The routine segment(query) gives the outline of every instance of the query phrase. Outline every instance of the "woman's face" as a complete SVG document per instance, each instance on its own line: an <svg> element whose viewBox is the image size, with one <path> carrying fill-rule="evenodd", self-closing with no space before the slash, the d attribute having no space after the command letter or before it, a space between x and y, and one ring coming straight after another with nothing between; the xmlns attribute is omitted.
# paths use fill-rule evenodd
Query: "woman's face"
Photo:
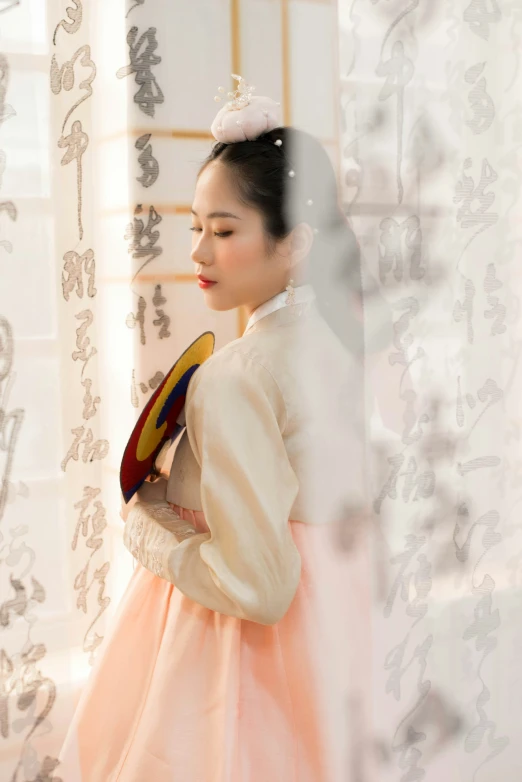
<svg viewBox="0 0 522 782"><path fill-rule="evenodd" d="M250 313L259 305L285 288L291 275L286 239L277 243L273 254L269 253L260 211L246 206L239 201L233 185L229 169L218 160L209 164L198 178L192 210L192 229L193 233L191 257L196 266L195 274L215 283L206 287L200 282L207 306L214 310L228 310L244 304Z"/></svg>

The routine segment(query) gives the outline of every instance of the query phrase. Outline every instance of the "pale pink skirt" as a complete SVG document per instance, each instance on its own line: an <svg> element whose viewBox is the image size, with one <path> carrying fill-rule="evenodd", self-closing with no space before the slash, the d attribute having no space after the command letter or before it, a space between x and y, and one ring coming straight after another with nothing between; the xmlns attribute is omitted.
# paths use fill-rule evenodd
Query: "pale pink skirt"
<svg viewBox="0 0 522 782"><path fill-rule="evenodd" d="M339 552L330 527L290 521L292 533L302 559L302 577L292 605L283 619L274 626L266 626L216 613L186 598L175 586L137 565L94 665L60 755L61 762L55 773L66 782L350 782L353 765L349 700L355 667L350 652L356 640L352 626L354 587L349 558ZM201 529L207 528L202 514L173 506Z"/></svg>

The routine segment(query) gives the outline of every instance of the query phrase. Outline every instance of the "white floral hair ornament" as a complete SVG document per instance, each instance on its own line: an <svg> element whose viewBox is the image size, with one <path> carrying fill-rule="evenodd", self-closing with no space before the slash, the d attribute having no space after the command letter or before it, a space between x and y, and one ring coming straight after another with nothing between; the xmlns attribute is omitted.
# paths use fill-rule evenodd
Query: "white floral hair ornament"
<svg viewBox="0 0 522 782"><path fill-rule="evenodd" d="M232 74L233 78L239 82L236 91L227 93L230 100L220 109L211 126L211 132L216 140L221 142L230 143L248 140L254 140L259 136L281 125L280 104L268 97L256 96L252 94L255 89L254 85L249 85L240 75ZM222 96L216 95L215 99L218 103ZM225 93L224 87L220 87L218 92Z"/></svg>

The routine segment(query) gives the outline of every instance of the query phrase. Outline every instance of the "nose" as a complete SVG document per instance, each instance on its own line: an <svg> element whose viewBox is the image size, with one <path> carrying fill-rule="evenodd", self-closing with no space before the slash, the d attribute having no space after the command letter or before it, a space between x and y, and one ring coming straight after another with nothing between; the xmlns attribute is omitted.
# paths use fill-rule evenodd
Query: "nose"
<svg viewBox="0 0 522 782"><path fill-rule="evenodd" d="M194 242L191 252L191 258L194 263L199 264L208 265L212 263L211 249L208 242L203 239L203 231L199 234L196 234L197 238Z"/></svg>

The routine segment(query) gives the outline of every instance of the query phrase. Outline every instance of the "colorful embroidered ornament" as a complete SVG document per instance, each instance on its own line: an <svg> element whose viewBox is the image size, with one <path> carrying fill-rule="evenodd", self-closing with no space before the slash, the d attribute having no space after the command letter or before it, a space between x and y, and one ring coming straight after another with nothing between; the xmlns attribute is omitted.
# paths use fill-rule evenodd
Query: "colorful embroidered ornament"
<svg viewBox="0 0 522 782"><path fill-rule="evenodd" d="M135 426L125 449L120 470L120 486L125 503L129 502L148 476L155 471L155 461L166 445L171 446L184 427L178 420L184 408L186 393L190 379L199 366L213 353L216 338L212 332L205 332L188 347L178 359L151 397L141 414Z"/></svg>

